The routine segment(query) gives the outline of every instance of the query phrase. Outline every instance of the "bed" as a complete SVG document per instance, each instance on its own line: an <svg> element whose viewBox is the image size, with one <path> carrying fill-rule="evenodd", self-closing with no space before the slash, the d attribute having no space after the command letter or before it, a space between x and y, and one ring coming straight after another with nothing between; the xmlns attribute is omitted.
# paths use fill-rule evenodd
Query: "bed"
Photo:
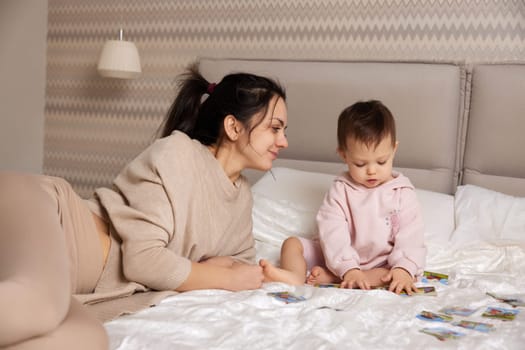
<svg viewBox="0 0 525 350"><path fill-rule="evenodd" d="M434 287L435 295L400 296L384 290L367 291L267 283L259 290L236 292L205 290L182 293L165 299L158 306L105 323L112 349L325 349L348 348L393 349L421 348L468 349L523 349L525 342L525 311L521 305L525 300L525 179L525 64L482 64L470 66L458 63L394 62L322 62L201 59L201 71L211 81L218 81L224 74L234 71L248 71L277 78L286 88L288 96L289 124L288 137L290 146L275 163L272 171L267 173L245 172L251 182L254 200L253 217L258 258L266 258L278 265L280 244L289 235L311 236L316 233L314 216L334 176L345 168L335 154L336 118L341 110L355 101L372 98L382 100L392 111L397 120L399 145L394 167L412 179L422 206L425 223L425 238L428 251L426 271L441 275L422 278L416 285L423 287ZM268 294L275 292L288 292L305 300L287 303ZM460 327L462 320L486 324L475 329ZM502 311L508 319L493 317Z"/></svg>

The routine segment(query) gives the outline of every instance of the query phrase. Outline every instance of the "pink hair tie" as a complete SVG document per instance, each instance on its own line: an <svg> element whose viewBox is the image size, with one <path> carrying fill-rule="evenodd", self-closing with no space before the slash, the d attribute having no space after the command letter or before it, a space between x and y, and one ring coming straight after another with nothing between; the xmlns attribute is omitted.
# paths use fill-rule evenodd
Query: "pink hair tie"
<svg viewBox="0 0 525 350"><path fill-rule="evenodd" d="M217 84L215 83L210 83L207 88L208 95L209 94L211 95L214 91L215 88Z"/></svg>

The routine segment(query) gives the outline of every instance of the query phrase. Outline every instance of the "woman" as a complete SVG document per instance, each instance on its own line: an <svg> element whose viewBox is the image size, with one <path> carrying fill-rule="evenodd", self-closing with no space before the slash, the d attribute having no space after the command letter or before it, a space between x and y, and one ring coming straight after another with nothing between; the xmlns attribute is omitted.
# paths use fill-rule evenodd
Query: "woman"
<svg viewBox="0 0 525 350"><path fill-rule="evenodd" d="M90 349L107 348L107 337L100 321L153 305L167 295L188 290L217 288L235 291L259 288L263 280L262 269L254 263L255 254L251 218L252 199L249 185L240 172L246 168L268 171L279 152L288 145L285 134L287 115L284 90L275 82L267 78L244 73L227 75L217 84L211 84L199 73L197 65L192 65L179 79L179 92L163 125L161 137L125 167L115 180L112 188L98 188L91 200L81 200L64 180L51 177L3 173L0 178L0 298L0 347L51 349L75 347Z"/></svg>

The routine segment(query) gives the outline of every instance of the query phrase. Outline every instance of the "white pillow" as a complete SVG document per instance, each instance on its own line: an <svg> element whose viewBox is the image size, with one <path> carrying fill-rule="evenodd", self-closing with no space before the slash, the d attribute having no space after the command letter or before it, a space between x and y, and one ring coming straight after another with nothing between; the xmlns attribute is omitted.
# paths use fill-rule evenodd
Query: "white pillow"
<svg viewBox="0 0 525 350"><path fill-rule="evenodd" d="M310 238L317 234L317 228L315 217L325 195L332 183L336 175L302 171L288 168L276 167L259 179L252 187L254 203L253 211L254 233L255 239L269 243L279 247L284 239L290 236L300 236Z"/></svg>
<svg viewBox="0 0 525 350"><path fill-rule="evenodd" d="M463 186L458 186L455 197L455 206L456 228L452 236L451 241L455 244L460 244L478 241L494 242L501 241L518 241L525 242L525 198L512 196L473 185L465 185Z"/></svg>
<svg viewBox="0 0 525 350"><path fill-rule="evenodd" d="M275 246L279 248L283 240L292 235L310 238L317 234L316 215L326 193L329 189L336 175L303 171L288 168L278 167L272 170L273 175L268 172L252 186L254 202L253 212L254 232L255 239ZM447 242L454 228L454 197L450 195L418 189L415 190L420 201L425 222L425 238L427 242L433 242L437 244L443 244Z"/></svg>
<svg viewBox="0 0 525 350"><path fill-rule="evenodd" d="M420 203L425 225L425 242L430 243L434 243L438 245L447 245L455 227L454 210L454 196L447 194L416 188L416 193Z"/></svg>

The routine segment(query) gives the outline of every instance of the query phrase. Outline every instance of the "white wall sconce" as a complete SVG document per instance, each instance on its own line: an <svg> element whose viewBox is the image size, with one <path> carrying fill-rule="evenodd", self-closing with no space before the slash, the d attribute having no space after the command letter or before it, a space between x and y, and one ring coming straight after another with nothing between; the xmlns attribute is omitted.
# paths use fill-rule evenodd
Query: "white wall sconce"
<svg viewBox="0 0 525 350"><path fill-rule="evenodd" d="M133 79L137 77L141 74L141 67L139 53L136 45L132 42L123 40L123 30L119 29L119 40L107 40L101 52L97 68L100 75L106 77L124 79Z"/></svg>

